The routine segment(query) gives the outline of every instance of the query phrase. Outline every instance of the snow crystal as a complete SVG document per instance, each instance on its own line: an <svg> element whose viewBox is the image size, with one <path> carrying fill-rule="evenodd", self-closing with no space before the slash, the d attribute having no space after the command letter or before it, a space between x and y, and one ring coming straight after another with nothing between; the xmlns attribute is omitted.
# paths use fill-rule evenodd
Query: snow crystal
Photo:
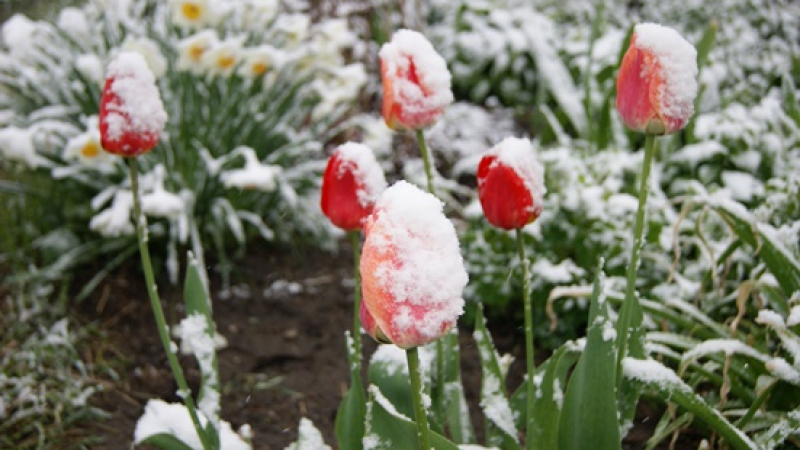
<svg viewBox="0 0 800 450"><path fill-rule="evenodd" d="M225 171L220 174L220 178L224 186L228 188L253 189L268 192L274 191L277 186L279 177L282 171L280 166L261 163L253 149L248 147L239 147L233 151L237 152L245 158L245 164L244 168Z"/></svg>
<svg viewBox="0 0 800 450"><path fill-rule="evenodd" d="M672 162L676 162L683 163L692 168L696 168L699 163L711 160L714 156L727 154L727 150L719 141L713 140L687 145L673 153L668 159Z"/></svg>
<svg viewBox="0 0 800 450"><path fill-rule="evenodd" d="M737 171L723 171L722 176L723 183L726 189L729 190L733 199L744 202L749 202L758 197L763 195L764 191L763 183L750 174Z"/></svg>
<svg viewBox="0 0 800 450"><path fill-rule="evenodd" d="M688 117L692 115L694 110L694 103L698 90L697 80L698 70L696 59L697 53L694 47L688 42L674 29L653 23L642 23L635 26L635 40L637 47L653 53L661 69L664 82L660 87L659 98L660 105L659 110L665 115L675 117Z"/></svg>
<svg viewBox="0 0 800 450"><path fill-rule="evenodd" d="M118 141L125 133L160 135L168 119L158 90L155 84L155 78L142 55L135 52L121 52L108 66L106 77L113 80L109 90L120 100L107 105L108 138L113 141Z"/></svg>
<svg viewBox="0 0 800 450"><path fill-rule="evenodd" d="M148 400L143 416L137 422L134 434L134 443L138 444L150 437L159 434L168 434L174 436L194 450L202 450L203 446L197 434L190 416L184 404L171 404L158 399ZM220 440L220 447L229 450L250 450L251 446L233 431L229 423L225 421L220 421L218 432ZM205 426L207 419L199 411L198 413L201 424Z"/></svg>
<svg viewBox="0 0 800 450"><path fill-rule="evenodd" d="M298 440L284 449L285 450L331 450L331 447L325 444L324 440L319 430L314 425L312 421L304 417L300 421L298 433Z"/></svg>
<svg viewBox="0 0 800 450"><path fill-rule="evenodd" d="M384 44L379 52L379 56L387 72L394 74L398 72L409 73L413 62L419 82L419 86L408 79L402 78L395 79L393 85L395 98L402 98L408 113L414 114L418 108L420 112L440 110L452 103L454 99L451 89L451 75L443 58L436 51L428 40L420 33L412 30L402 29L394 33L390 42Z"/></svg>
<svg viewBox="0 0 800 450"><path fill-rule="evenodd" d="M131 213L133 205L133 197L131 191L119 191L114 195L114 199L110 207L94 216L91 220L89 225L90 229L97 232L106 237L118 237L122 235L130 235L134 233L135 229L131 220Z"/></svg>
<svg viewBox="0 0 800 450"><path fill-rule="evenodd" d="M796 305L791 308L788 319L786 321L787 326L794 326L800 324L800 305Z"/></svg>
<svg viewBox="0 0 800 450"><path fill-rule="evenodd" d="M0 129L0 155L11 160L19 161L31 168L36 168L44 163L44 159L39 156L36 151L33 140L34 129L30 128L26 129L10 126L5 128Z"/></svg>
<svg viewBox="0 0 800 450"><path fill-rule="evenodd" d="M505 433L512 438L518 436L514 425L513 414L508 402L503 393L503 388L499 379L484 369L484 378L482 384L482 397L480 403L486 417Z"/></svg>
<svg viewBox="0 0 800 450"><path fill-rule="evenodd" d="M765 367L774 375L786 381L796 384L800 384L800 373L783 358L773 358L766 362Z"/></svg>
<svg viewBox="0 0 800 450"><path fill-rule="evenodd" d="M357 194L359 202L362 206L366 207L374 202L378 195L386 189L387 185L383 171L376 159L372 150L365 145L353 142L347 142L337 148L336 152L340 159L339 173L337 174L340 178L346 169L352 169L358 185Z"/></svg>
<svg viewBox="0 0 800 450"><path fill-rule="evenodd" d="M616 331L612 322L606 319L603 324L602 335L602 339L607 342L615 340L617 335Z"/></svg>
<svg viewBox="0 0 800 450"><path fill-rule="evenodd" d="M756 323L767 325L775 329L783 329L786 325L784 322L784 318L774 311L768 310L760 310L756 319Z"/></svg>
<svg viewBox="0 0 800 450"><path fill-rule="evenodd" d="M523 181L532 197L532 208L541 208L546 190L544 183L544 168L539 162L535 156L533 148L529 139L525 138L508 137L504 139L490 150L486 155L496 155L497 158L492 165L500 163L512 169Z"/></svg>
<svg viewBox="0 0 800 450"><path fill-rule="evenodd" d="M735 354L741 354L747 356L766 362L766 358L754 348L740 341L732 339L710 339L700 343L683 355L682 360L684 362L694 360L704 356L716 353L725 353L726 357Z"/></svg>
<svg viewBox="0 0 800 450"><path fill-rule="evenodd" d="M439 336L444 328L454 324L464 307L462 292L468 280L454 226L442 213L443 203L435 197L404 181L400 181L383 192L376 203L375 211L366 224L367 236L364 252L371 246L377 255L372 274L364 275L366 287L368 277L374 278L378 290L389 293L396 308L396 314L391 317L373 314L380 327L385 331L396 330L401 334L410 329L414 329L424 338L433 338ZM362 258L362 273L365 265L366 258ZM365 301L371 301L367 296L365 291Z"/></svg>
<svg viewBox="0 0 800 450"><path fill-rule="evenodd" d="M626 377L641 381L647 383L655 383L663 387L671 386L672 387L677 387L684 391L691 392L690 388L684 384L680 378L673 370L654 360L642 360L629 357L625 357L622 362L623 372Z"/></svg>

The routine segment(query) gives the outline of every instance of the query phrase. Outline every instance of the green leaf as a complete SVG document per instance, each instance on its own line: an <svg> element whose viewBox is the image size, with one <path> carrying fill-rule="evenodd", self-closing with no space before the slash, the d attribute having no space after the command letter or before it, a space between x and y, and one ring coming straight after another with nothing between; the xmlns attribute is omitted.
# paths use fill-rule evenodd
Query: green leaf
<svg viewBox="0 0 800 450"><path fill-rule="evenodd" d="M183 442L173 435L164 433L155 434L140 442L140 444L146 444L151 445L163 450L192 450L194 449Z"/></svg>
<svg viewBox="0 0 800 450"><path fill-rule="evenodd" d="M596 275L589 314L589 326L585 348L569 380L559 423L559 448L572 450L621 449L621 444L617 414L616 379L616 356L614 328L610 320L606 300L601 288L603 275L600 264Z"/></svg>
<svg viewBox="0 0 800 450"><path fill-rule="evenodd" d="M722 203L715 203L710 205L731 227L740 239L746 243L756 248L758 254L774 276L785 293L789 295L794 292L800 290L800 264L788 250L780 242L776 237L774 228L767 224L757 222L752 218L741 204L730 201Z"/></svg>
<svg viewBox="0 0 800 450"><path fill-rule="evenodd" d="M373 355L368 368L368 381L379 388L381 393L395 408L399 413L408 417L414 417L414 409L411 394L410 381L404 351L393 345L380 345Z"/></svg>
<svg viewBox="0 0 800 450"><path fill-rule="evenodd" d="M696 44L697 58L697 65L700 70L705 66L708 60L708 56L715 45L717 32L719 27L717 21L712 20L708 25L700 39Z"/></svg>
<svg viewBox="0 0 800 450"><path fill-rule="evenodd" d="M754 450L758 448L754 442L732 424L718 411L709 405L685 383L670 369L655 360L642 360L628 357L623 360L623 372L625 377L648 388L655 390L663 401L677 404L685 409L714 429L731 447L741 450Z"/></svg>
<svg viewBox="0 0 800 450"><path fill-rule="evenodd" d="M420 450L417 436L417 424L406 415L398 413L395 407L382 393L380 388L372 384L369 388L369 400L367 406L365 439L371 444L371 449L378 450ZM431 444L435 450L458 450L458 446L441 435L431 430L430 434Z"/></svg>
<svg viewBox="0 0 800 450"><path fill-rule="evenodd" d="M534 400L532 427L526 430L526 443L525 448L531 448L539 450L558 450L558 428L563 397L563 388L566 384L568 370L573 367L581 354L581 350L573 341L569 341L560 347L543 363L537 368L534 377L536 388L537 396ZM516 427L523 428L528 422L526 417L527 401L527 395L524 382L512 396L510 401L516 420Z"/></svg>
<svg viewBox="0 0 800 450"><path fill-rule="evenodd" d="M476 315L474 336L480 356L482 372L481 403L485 416L486 436L486 445L494 445L506 449L520 449L517 439L517 432L514 422L514 417L505 392L505 376L501 368L498 355L486 326L482 307L478 306Z"/></svg>
<svg viewBox="0 0 800 450"><path fill-rule="evenodd" d="M358 373L351 372L351 384L338 409L335 421L335 433L340 448L358 450L362 449L362 439L364 435L364 424L366 413L366 396L361 378ZM361 356L356 354L356 350L353 345L349 345L352 341L349 332L346 332L346 338L350 364L356 364L356 358Z"/></svg>
<svg viewBox="0 0 800 450"><path fill-rule="evenodd" d="M205 284L197 261L193 255L189 252L188 259L189 259L184 287L184 300L186 307L186 315L189 316L196 313L200 313L211 320L211 311L210 302Z"/></svg>
<svg viewBox="0 0 800 450"><path fill-rule="evenodd" d="M431 391L433 417L430 425L437 431L447 430L455 443L474 443L474 431L470 419L461 377L460 364L460 351L457 328L453 327L450 332L435 344L437 353L433 375ZM439 377L440 370L444 377Z"/></svg>
<svg viewBox="0 0 800 450"><path fill-rule="evenodd" d="M800 429L800 408L789 413L767 430L756 437L756 440L760 448L766 450L771 450L779 445L783 444L786 439Z"/></svg>

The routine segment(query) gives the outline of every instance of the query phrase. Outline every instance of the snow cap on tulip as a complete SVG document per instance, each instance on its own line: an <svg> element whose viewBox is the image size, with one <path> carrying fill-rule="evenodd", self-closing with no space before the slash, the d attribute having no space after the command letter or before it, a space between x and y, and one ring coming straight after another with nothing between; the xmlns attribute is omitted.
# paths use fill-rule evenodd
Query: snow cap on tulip
<svg viewBox="0 0 800 450"><path fill-rule="evenodd" d="M480 161L477 173L479 198L487 220L496 227L509 230L521 228L535 220L541 213L543 205L543 197L546 192L544 184L544 167L537 161L531 142L527 139L510 137L503 140L490 150Z"/></svg>
<svg viewBox="0 0 800 450"><path fill-rule="evenodd" d="M617 96L616 107L625 125L636 131L652 134L671 134L684 127L694 112L694 102L698 92L697 77L698 73L696 49L674 29L653 23L644 23L636 26L621 64L617 81Z"/></svg>
<svg viewBox="0 0 800 450"><path fill-rule="evenodd" d="M390 128L415 130L428 127L438 120L447 106L453 102L453 94L451 90L451 75L444 60L436 51L428 40L421 33L403 28L395 33L390 42L384 44L379 53L383 86L383 104L382 111L385 122Z"/></svg>
<svg viewBox="0 0 800 450"><path fill-rule="evenodd" d="M108 152L128 157L132 157L151 150L158 142L165 125L167 117L159 92L155 84L155 78L143 56L135 52L121 52L111 62L108 67L100 106L99 123L102 147Z"/></svg>
<svg viewBox="0 0 800 450"><path fill-rule="evenodd" d="M375 202L379 194L385 190L387 185L384 174L371 149L365 145L352 142L348 142L338 147L328 162L323 178L321 197L321 209L334 225L345 230L360 230L365 219L372 211Z"/></svg>
<svg viewBox="0 0 800 450"><path fill-rule="evenodd" d="M374 212L365 223L366 238L360 261L363 300L362 321L367 332L381 342L390 342L402 348L409 348L426 344L446 334L463 312L464 302L462 292L468 280L454 226L442 213L443 203L435 197L404 181L400 181L383 192L376 203Z"/></svg>

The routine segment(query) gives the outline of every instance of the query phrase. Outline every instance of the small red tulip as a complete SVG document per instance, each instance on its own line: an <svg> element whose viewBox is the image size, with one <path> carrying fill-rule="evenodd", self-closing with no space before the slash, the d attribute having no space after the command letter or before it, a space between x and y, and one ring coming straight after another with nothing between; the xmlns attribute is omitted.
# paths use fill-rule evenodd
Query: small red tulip
<svg viewBox="0 0 800 450"><path fill-rule="evenodd" d="M697 78L698 72L695 48L673 29L652 23L638 24L631 38L630 45L623 58L617 80L617 95L616 106L622 120L632 130L650 134L671 134L684 127L694 112L694 102L697 95Z"/></svg>
<svg viewBox="0 0 800 450"><path fill-rule="evenodd" d="M128 157L135 157L150 150L158 143L167 118L159 92L155 84L155 79L144 58L137 52L122 52L109 64L100 106L99 123L102 147L110 153Z"/></svg>
<svg viewBox="0 0 800 450"><path fill-rule="evenodd" d="M376 197L387 187L383 172L376 160L371 149L363 144L349 142L337 148L327 165L323 178L321 194L321 209L334 225L345 230L361 230L363 222L372 211Z"/></svg>
<svg viewBox="0 0 800 450"><path fill-rule="evenodd" d="M462 292L468 280L454 227L442 212L442 203L433 196L402 180L389 188L379 197L374 210L365 223L366 237L360 261L363 294L361 319L364 329L379 342L392 343L402 348L409 348L426 344L445 335L456 322L464 307Z"/></svg>
<svg viewBox="0 0 800 450"><path fill-rule="evenodd" d="M428 127L436 122L453 99L451 88L451 75L444 60L422 34L411 30L399 30L393 36L391 41L383 45L379 54L383 87L383 98L382 113L387 126L393 129L407 129L416 130Z"/></svg>
<svg viewBox="0 0 800 450"><path fill-rule="evenodd" d="M504 229L519 229L532 222L542 213L544 189L544 170L535 157L533 149L529 140L516 138L506 138L489 151L480 161L477 173L479 198L486 218L494 226Z"/></svg>

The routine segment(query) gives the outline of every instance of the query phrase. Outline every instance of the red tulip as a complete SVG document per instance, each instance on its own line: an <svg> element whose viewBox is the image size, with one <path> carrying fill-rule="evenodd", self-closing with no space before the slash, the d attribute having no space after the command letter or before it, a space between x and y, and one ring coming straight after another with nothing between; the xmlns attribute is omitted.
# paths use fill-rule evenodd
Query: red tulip
<svg viewBox="0 0 800 450"><path fill-rule="evenodd" d="M409 348L425 344L445 335L456 322L463 309L464 303L462 293L468 278L459 249L459 243L453 225L442 213L442 203L433 196L402 180L386 190L378 199L375 210L365 223L366 238L360 261L363 294L361 318L365 330L378 341L392 343L402 348Z"/></svg>
<svg viewBox="0 0 800 450"><path fill-rule="evenodd" d="M324 213L334 225L345 230L361 230L363 222L372 211L376 197L387 187L383 172L377 162L371 149L363 144L349 142L337 148L327 165L323 178L321 194L321 207Z"/></svg>
<svg viewBox="0 0 800 450"><path fill-rule="evenodd" d="M616 106L622 120L630 129L650 134L671 134L684 127L694 112L694 103L697 93L697 76L696 49L673 29L652 23L638 24L631 38L630 45L622 60L617 81L617 95Z"/></svg>
<svg viewBox="0 0 800 450"><path fill-rule="evenodd" d="M509 230L521 228L538 218L542 210L544 190L544 170L535 157L530 141L526 139L506 138L489 151L480 161L477 173L479 198L487 220L496 227Z"/></svg>
<svg viewBox="0 0 800 450"><path fill-rule="evenodd" d="M453 100L451 88L451 76L445 61L435 50L429 41L420 33L410 30L399 30L393 36L391 41L383 45L380 52L381 74L383 85L383 102L382 111L385 122L391 129L421 129L432 125L443 114L444 110Z"/></svg>
<svg viewBox="0 0 800 450"><path fill-rule="evenodd" d="M99 123L102 147L108 152L127 157L133 157L151 150L158 142L167 119L166 113L155 82L155 78L144 59L138 52L122 52L108 66L107 75L100 106Z"/></svg>

